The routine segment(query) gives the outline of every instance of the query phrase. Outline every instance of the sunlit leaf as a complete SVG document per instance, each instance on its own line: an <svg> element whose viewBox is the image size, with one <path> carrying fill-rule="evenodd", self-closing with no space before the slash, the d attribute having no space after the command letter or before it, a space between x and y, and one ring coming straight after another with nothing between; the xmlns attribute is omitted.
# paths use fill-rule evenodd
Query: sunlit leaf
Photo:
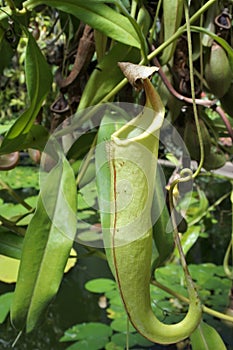
<svg viewBox="0 0 233 350"><path fill-rule="evenodd" d="M1 267L0 276L0 280L6 283L15 283L17 279L18 270L20 262L20 260L18 259L11 258L4 255L0 255L0 263Z"/></svg>
<svg viewBox="0 0 233 350"><path fill-rule="evenodd" d="M102 32L106 35L120 42L133 46L140 48L140 43L136 32L129 20L118 12L103 3L103 1L87 0L89 1L79 0L47 0L49 1L41 0L29 0L24 3L24 7L30 9L34 8L41 4L45 4L71 14L79 18L82 22L89 24L93 28L98 30Z"/></svg>
<svg viewBox="0 0 233 350"><path fill-rule="evenodd" d="M0 263L1 267L0 274L0 281L1 281L5 283L14 283L17 281L18 271L19 271L20 259L22 252L22 241L17 247L12 245L12 242L10 242L7 247L8 251L4 250L4 255L0 255ZM77 261L77 254L76 252L73 248L70 253L72 257L68 259L64 271L65 273L69 271L72 267L74 267ZM2 253L1 241L0 244L0 253ZM10 253L9 254L9 249L11 249Z"/></svg>

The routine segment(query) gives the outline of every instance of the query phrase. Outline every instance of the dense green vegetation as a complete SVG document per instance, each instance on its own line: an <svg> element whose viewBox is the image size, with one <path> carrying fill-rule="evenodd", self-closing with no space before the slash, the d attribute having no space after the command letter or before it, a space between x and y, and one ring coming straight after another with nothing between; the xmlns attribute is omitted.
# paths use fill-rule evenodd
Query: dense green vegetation
<svg viewBox="0 0 233 350"><path fill-rule="evenodd" d="M232 349L232 262L233 242L232 219L233 197L232 145L233 135L233 67L232 0L157 0L49 0L1 1L0 14L0 110L0 258L2 267L0 273L0 347L10 349L13 343L16 349L116 349ZM75 284L78 292L72 300L77 317L61 325L56 304L65 305ZM83 312L81 304L93 300ZM72 285L63 296L66 283Z"/></svg>

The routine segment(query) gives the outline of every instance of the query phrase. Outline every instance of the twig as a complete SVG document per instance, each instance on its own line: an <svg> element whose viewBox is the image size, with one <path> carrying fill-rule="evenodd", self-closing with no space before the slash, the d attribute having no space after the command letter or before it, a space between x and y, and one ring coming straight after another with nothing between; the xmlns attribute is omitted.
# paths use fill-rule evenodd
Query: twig
<svg viewBox="0 0 233 350"><path fill-rule="evenodd" d="M192 98L191 98L184 96L178 92L177 92L168 79L165 73L164 73L158 60L155 56L153 59L154 66L155 65L160 68L158 72L163 82L171 94L178 99L187 103L192 104L193 104L193 102ZM196 98L195 100L196 104L204 106L209 108L210 107L216 104L216 100L208 100L198 99ZM152 50L156 49L155 48L152 44Z"/></svg>

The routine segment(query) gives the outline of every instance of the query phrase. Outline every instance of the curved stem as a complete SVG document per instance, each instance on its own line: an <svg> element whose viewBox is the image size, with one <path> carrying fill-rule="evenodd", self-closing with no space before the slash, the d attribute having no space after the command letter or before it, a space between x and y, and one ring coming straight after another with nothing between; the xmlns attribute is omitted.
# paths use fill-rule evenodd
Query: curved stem
<svg viewBox="0 0 233 350"><path fill-rule="evenodd" d="M173 296L182 301L188 304L190 303L190 300L184 296L178 293L166 286L152 279L151 284L159 288ZM233 323L233 317L222 313L218 311L214 310L211 309L204 305L202 305L203 312L204 312L212 316L223 320L228 321Z"/></svg>
<svg viewBox="0 0 233 350"><path fill-rule="evenodd" d="M169 192L169 203L173 227L174 237L175 243L178 250L182 267L185 274L186 282L188 287L194 290L195 290L195 286L191 278L185 258L185 256L180 239L176 221L174 204L173 201L173 193L175 186L182 182L182 183L185 182L189 181L193 178L193 174L191 170L189 169L183 169L181 173L181 177L173 181L170 187ZM187 175L185 176L183 178L183 175Z"/></svg>

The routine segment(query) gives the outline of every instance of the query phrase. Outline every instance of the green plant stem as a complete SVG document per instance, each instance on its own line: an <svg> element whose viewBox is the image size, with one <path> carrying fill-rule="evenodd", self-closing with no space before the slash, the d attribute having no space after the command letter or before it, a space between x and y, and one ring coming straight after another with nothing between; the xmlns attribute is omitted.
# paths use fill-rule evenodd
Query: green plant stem
<svg viewBox="0 0 233 350"><path fill-rule="evenodd" d="M159 288L173 296L182 301L189 304L190 302L190 300L184 296L178 293L166 286L152 279L151 284ZM228 321L233 323L233 317L211 309L204 305L202 305L203 312L204 312L214 317L216 317L223 320Z"/></svg>
<svg viewBox="0 0 233 350"><path fill-rule="evenodd" d="M113 88L100 102L100 104L103 103L105 103L112 99L128 82L127 78L125 78Z"/></svg>
<svg viewBox="0 0 233 350"><path fill-rule="evenodd" d="M190 275L188 268L180 239L176 221L174 205L173 200L173 192L175 187L178 183L190 181L192 179L193 175L192 171L189 169L183 169L181 173L179 178L173 181L170 187L169 192L169 205L170 209L173 228L174 236L174 240L179 253L181 263L185 276L188 285L188 283L189 283L192 289L196 289Z"/></svg>
<svg viewBox="0 0 233 350"><path fill-rule="evenodd" d="M10 186L1 179L0 180L0 186L4 189L6 189L10 196L14 198L17 202L23 206L28 210L31 211L33 208L20 197Z"/></svg>
<svg viewBox="0 0 233 350"><path fill-rule="evenodd" d="M201 131L198 115L196 102L195 99L195 92L194 73L192 57L192 45L191 30L190 26L189 9L188 5L187 0L185 0L184 3L184 8L185 16L187 31L188 51L189 55L189 67L190 75L191 93L193 104L193 110L195 122L197 130L198 137L200 150L200 162L196 171L193 175L194 179L200 172L202 168L204 161L204 146Z"/></svg>
<svg viewBox="0 0 233 350"><path fill-rule="evenodd" d="M202 40L203 34L200 33L199 42L200 58L200 73L201 77L200 82L200 86L201 92L203 89L203 85L204 69L203 53L203 49ZM200 17L200 27L203 27L204 20L203 13ZM203 6L203 0L201 2L201 6Z"/></svg>

